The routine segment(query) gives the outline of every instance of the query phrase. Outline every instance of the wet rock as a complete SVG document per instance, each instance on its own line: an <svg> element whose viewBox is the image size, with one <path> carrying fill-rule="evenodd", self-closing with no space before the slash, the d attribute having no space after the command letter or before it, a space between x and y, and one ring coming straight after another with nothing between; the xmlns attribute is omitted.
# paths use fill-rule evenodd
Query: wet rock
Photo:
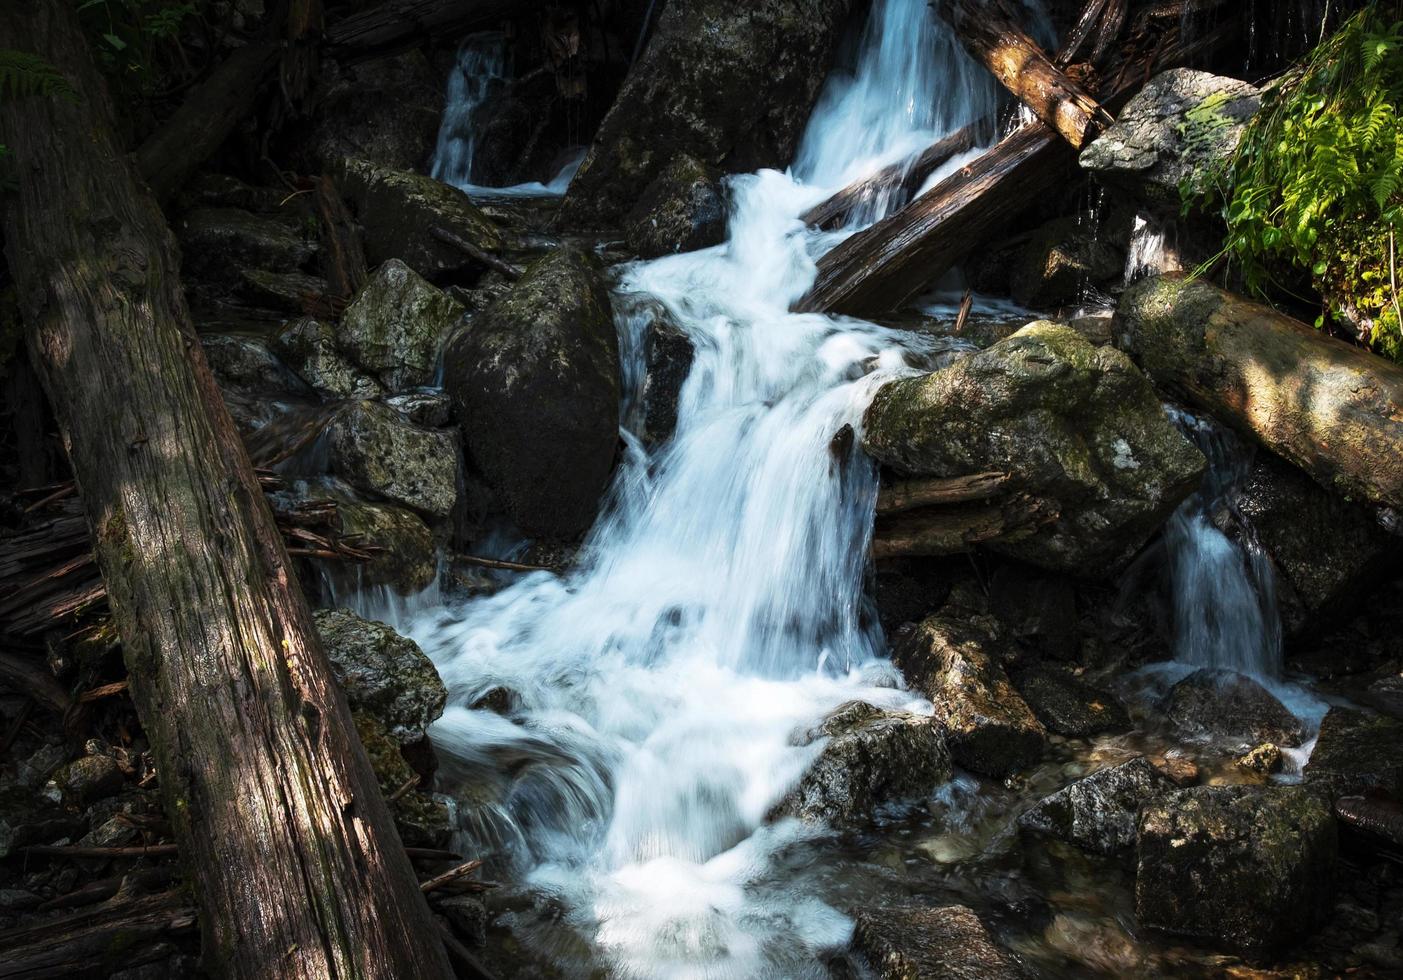
<svg viewBox="0 0 1403 980"><path fill-rule="evenodd" d="M488 915L486 907L482 901L465 895L458 895L439 900L436 904L439 911L445 916L455 933L474 946L486 945Z"/></svg>
<svg viewBox="0 0 1403 980"><path fill-rule="evenodd" d="M748 173L764 167L784 168L790 161L843 28L850 3L845 0L757 0L743 5L721 0L697 0L663 6L644 53L632 67L562 204L561 219L569 226L596 228L617 227L654 180L680 155L687 154L726 173Z"/></svg>
<svg viewBox="0 0 1403 980"><path fill-rule="evenodd" d="M1010 473L1010 488L989 504L965 505L993 511L989 519L1009 521L1004 506L1029 515L1027 520L997 525L997 531L975 537L984 547L1054 571L1100 578L1124 564L1196 486L1204 467L1203 455L1170 423L1150 383L1119 350L1093 346L1071 328L1039 321L981 352L926 376L894 381L880 389L866 413L863 449L901 475L951 478L985 472ZM919 521L902 545L911 553L949 553L973 547L964 536L956 540L921 529L918 510L907 516Z"/></svg>
<svg viewBox="0 0 1403 980"><path fill-rule="evenodd" d="M873 594L877 615L885 633L891 638L904 626L918 622L940 609L946 601L954 583L970 573L967 559L917 558L886 559L875 563Z"/></svg>
<svg viewBox="0 0 1403 980"><path fill-rule="evenodd" d="M1031 239L1018 250L1010 272L1009 290L1016 302L1031 309L1049 310L1077 302L1088 287L1100 287L1119 282L1125 267L1125 252L1077 216L1056 219L1033 232Z"/></svg>
<svg viewBox="0 0 1403 980"><path fill-rule="evenodd" d="M1335 821L1326 803L1306 788L1293 787L1204 786L1170 792L1148 803L1141 812L1137 852L1136 913L1142 925L1251 952L1266 952L1289 945L1310 933L1328 914L1332 904L1337 846Z"/></svg>
<svg viewBox="0 0 1403 980"><path fill-rule="evenodd" d="M1080 644L1075 588L1067 578L1017 564L1005 563L995 571L989 582L989 609L1005 629L1018 643L1038 653L1060 660L1070 660L1076 657Z"/></svg>
<svg viewBox="0 0 1403 980"><path fill-rule="evenodd" d="M305 394L305 384L273 352L262 339L250 336L227 334L203 334L200 339L208 363L221 389L254 395L269 396L289 394Z"/></svg>
<svg viewBox="0 0 1403 980"><path fill-rule="evenodd" d="M1182 788L1197 784L1200 777L1200 768L1192 759L1180 754L1171 753L1166 755L1152 757L1151 761L1155 768L1176 786Z"/></svg>
<svg viewBox="0 0 1403 980"><path fill-rule="evenodd" d="M360 157L384 167L411 171L423 169L434 146L443 104L443 85L422 51L416 50L344 66L334 63L324 63L322 86L310 121L292 129L293 144L289 152L311 173L330 173L346 157Z"/></svg>
<svg viewBox="0 0 1403 980"><path fill-rule="evenodd" d="M1277 573L1277 599L1286 632L1295 636L1311 633L1354 612L1378 583L1384 581L1397 568L1402 551L1398 539L1382 528L1371 510L1329 492L1300 470L1269 454L1259 452L1250 472L1234 491L1235 514L1224 515L1228 532L1250 533L1268 554ZM1236 524L1238 514L1250 524L1250 532Z"/></svg>
<svg viewBox="0 0 1403 980"><path fill-rule="evenodd" d="M93 754L77 759L56 771L49 786L57 790L63 804L68 807L82 809L98 800L120 792L124 784L124 776L116 761L107 755Z"/></svg>
<svg viewBox="0 0 1403 980"><path fill-rule="evenodd" d="M386 587L403 596L416 594L433 583L437 574L437 549L433 534L422 518L411 510L391 504L361 500L347 494L316 491L307 497L311 500L335 499L343 537L351 544L366 547L374 553L369 561L357 564L347 572L356 588Z"/></svg>
<svg viewBox="0 0 1403 980"><path fill-rule="evenodd" d="M280 272L246 268L240 270L240 291L247 300L262 307L287 313L300 314L306 309L309 303L325 295L328 289L326 281L319 277L298 271Z"/></svg>
<svg viewBox="0 0 1403 980"><path fill-rule="evenodd" d="M374 375L391 391L428 384L433 378L437 355L444 340L463 317L464 308L442 291L431 285L402 262L390 259L377 269L343 314L338 340L342 351L360 367Z"/></svg>
<svg viewBox="0 0 1403 980"><path fill-rule="evenodd" d="M424 738L429 725L441 715L446 701L446 690L432 663L413 640L401 635L385 624L364 619L347 609L317 610L314 621L338 682L345 692L352 710L367 713L382 723L387 733L402 745Z"/></svg>
<svg viewBox="0 0 1403 980"><path fill-rule="evenodd" d="M86 825L80 817L65 810L54 801L22 787L0 791L0 860L28 845L52 843L65 838L72 839L82 834Z"/></svg>
<svg viewBox="0 0 1403 980"><path fill-rule="evenodd" d="M315 240L310 241L291 223L236 208L198 208L185 213L177 223L176 230L182 249L182 263L185 270L193 274L233 273L239 268L253 268L284 272L304 267L314 259L318 250Z"/></svg>
<svg viewBox="0 0 1403 980"><path fill-rule="evenodd" d="M274 340L274 347L290 368L323 399L374 398L383 391L380 383L357 368L340 352L335 327L311 317L304 317L287 323Z"/></svg>
<svg viewBox="0 0 1403 980"><path fill-rule="evenodd" d="M1018 824L1021 829L1030 833L1057 837L1092 853L1109 855L1133 846L1136 840L1139 809L1145 801L1172 788L1172 783L1144 757L1137 757L1121 764L1095 772L1046 797L1019 817Z"/></svg>
<svg viewBox="0 0 1403 980"><path fill-rule="evenodd" d="M1207 736L1244 739L1249 745L1269 740L1279 745L1296 746L1304 740L1304 726L1276 697L1251 678L1230 670L1203 668L1192 673L1172 687L1163 705L1166 716L1176 729L1190 737Z"/></svg>
<svg viewBox="0 0 1403 980"><path fill-rule="evenodd" d="M1283 760L1281 749L1273 743L1265 742L1246 753L1236 760L1236 765L1246 770L1262 775L1268 775L1278 772L1282 768Z"/></svg>
<svg viewBox="0 0 1403 980"><path fill-rule="evenodd" d="M592 524L612 469L618 439L620 376L617 336L601 265L587 253L566 247L531 264L509 293L474 319L472 326L451 339L444 354L444 387L451 399L469 457L491 486L511 518L528 535L566 540L582 533Z"/></svg>
<svg viewBox="0 0 1403 980"><path fill-rule="evenodd" d="M343 192L354 202L359 220L365 231L367 260L376 265L397 258L424 277L432 278L474 266L474 259L433 237L431 229L439 227L491 253L500 250L504 242L500 231L462 191L418 173L381 166L360 158L349 158L341 162L338 171Z"/></svg>
<svg viewBox="0 0 1403 980"><path fill-rule="evenodd" d="M375 402L360 400L341 410L327 432L332 470L358 488L441 519L452 512L457 499L458 449L452 433L413 426L391 407Z"/></svg>
<svg viewBox="0 0 1403 980"><path fill-rule="evenodd" d="M656 445L670 439L676 427L681 390L692 367L695 351L691 338L664 313L659 313L652 321L645 338L645 377L642 396L643 436L645 443Z"/></svg>
<svg viewBox="0 0 1403 980"><path fill-rule="evenodd" d="M1017 672L1013 678L1013 684L1042 724L1050 731L1069 737L1084 737L1096 734L1128 730L1131 726L1130 718L1114 695L1087 684L1064 669L1050 665L1035 664Z"/></svg>
<svg viewBox="0 0 1403 980"><path fill-rule="evenodd" d="M1387 716L1336 706L1329 709L1321 724L1316 744L1304 769L1305 781L1335 796L1364 793L1373 790L1381 791L1397 798L1403 798L1403 721Z"/></svg>
<svg viewBox="0 0 1403 980"><path fill-rule="evenodd" d="M719 173L689 154L680 154L671 161L645 190L625 220L626 238L629 247L642 258L653 258L679 252L688 252L718 244L724 240L727 209Z"/></svg>
<svg viewBox="0 0 1403 980"><path fill-rule="evenodd" d="M886 712L867 703L853 701L836 710L815 730L808 733L804 744L825 736L829 741L818 758L775 811L775 815L791 815L807 821L823 821L838 827L856 825L871 820L883 804L923 799L951 777L951 758L940 729L931 717L902 712Z"/></svg>
<svg viewBox="0 0 1403 980"><path fill-rule="evenodd" d="M410 790L388 804L401 839L406 846L441 847L446 845L454 829L450 800L439 795ZM416 779L416 774L404 757L401 744L387 730L384 724L371 712L353 710L353 720L382 792L388 798Z"/></svg>
<svg viewBox="0 0 1403 980"><path fill-rule="evenodd" d="M1186 185L1188 195L1197 198L1209 188L1212 172L1233 154L1247 122L1260 108L1260 90L1245 82L1188 69L1174 69L1155 76L1121 111L1116 122L1081 153L1080 164L1107 186L1133 194L1147 203L1177 214L1181 200L1181 186Z"/></svg>
<svg viewBox="0 0 1403 980"><path fill-rule="evenodd" d="M1043 751L1046 735L1040 722L1010 683L998 661L995 637L985 628L975 623L961 623L939 615L926 618L894 647L893 659L911 686L933 701L936 719L945 727L947 744L956 763L976 773L1001 778L1036 761Z"/></svg>
<svg viewBox="0 0 1403 980"><path fill-rule="evenodd" d="M884 980L1014 980L1026 980L1030 975L1012 956L998 947L976 913L964 906L927 907L881 907L857 908L853 946L865 956L878 977Z"/></svg>
<svg viewBox="0 0 1403 980"><path fill-rule="evenodd" d="M423 390L403 393L386 398L385 403L402 415L413 424L431 428L439 428L447 425L451 417L451 400L443 392L432 390Z"/></svg>

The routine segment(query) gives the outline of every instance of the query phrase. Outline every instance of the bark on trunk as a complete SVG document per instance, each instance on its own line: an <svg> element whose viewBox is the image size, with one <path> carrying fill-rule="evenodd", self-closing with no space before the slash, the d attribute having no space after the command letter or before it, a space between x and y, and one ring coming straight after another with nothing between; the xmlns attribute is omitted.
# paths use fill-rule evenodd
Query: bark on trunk
<svg viewBox="0 0 1403 980"><path fill-rule="evenodd" d="M155 751L166 812L191 874L201 914L206 966L221 977L449 977L450 966L315 631L275 523L203 356L180 286L177 250L154 200L143 190L113 135L109 107L70 3L4 0L0 46L37 53L68 76L80 98L29 96L0 99L0 127L17 160L18 188L5 211L4 232L25 318L28 347L51 403L77 480L126 658L134 702Z"/></svg>
<svg viewBox="0 0 1403 980"><path fill-rule="evenodd" d="M219 65L205 81L194 88L165 126L146 140L136 152L137 165L156 196L163 200L179 189L199 165L218 149L234 128L252 109L260 84L279 60L279 46L273 42L258 42L238 49Z"/></svg>
<svg viewBox="0 0 1403 980"><path fill-rule="evenodd" d="M987 67L1001 83L1027 106L1047 125L1079 150L1094 132L1098 122L1109 122L1109 116L1096 100L1053 64L1041 48L1018 24L1018 20L1002 0L944 0L942 12L967 50Z"/></svg>
<svg viewBox="0 0 1403 980"><path fill-rule="evenodd" d="M527 12L542 4L537 0L389 0L381 5L345 18L328 29L326 37L332 54L343 61L393 53L413 46L426 38L438 36L456 38L471 29Z"/></svg>
<svg viewBox="0 0 1403 980"><path fill-rule="evenodd" d="M1122 297L1116 334L1124 337L1130 353L1153 379L1302 468L1324 486L1351 497L1403 509L1403 367L1326 335L1279 312L1228 293L1207 282L1165 277L1139 282Z"/></svg>

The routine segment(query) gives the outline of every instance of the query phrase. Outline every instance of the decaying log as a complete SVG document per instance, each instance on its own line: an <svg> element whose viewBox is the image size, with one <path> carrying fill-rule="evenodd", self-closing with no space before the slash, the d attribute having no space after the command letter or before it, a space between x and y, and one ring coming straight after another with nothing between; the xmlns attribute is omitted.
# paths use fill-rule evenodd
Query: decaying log
<svg viewBox="0 0 1403 980"><path fill-rule="evenodd" d="M435 225L429 229L431 236L460 251L482 264L499 272L511 281L518 281L523 276L523 269L510 263L483 249L445 227Z"/></svg>
<svg viewBox="0 0 1403 980"><path fill-rule="evenodd" d="M455 39L471 30L488 26L505 18L528 12L541 4L540 0L390 0L343 19L329 28L326 37L331 53L340 60L346 61L399 52L432 37Z"/></svg>
<svg viewBox="0 0 1403 980"><path fill-rule="evenodd" d="M5 241L24 243L6 254L21 302L28 352L52 407L77 482L130 677L133 702L155 757L165 809L201 911L205 968L219 978L450 977L451 966L324 651L267 502L202 351L181 287L178 250L162 215L114 135L109 99L69 0L33 0L5 7L5 45L41 57L70 79L80 99L38 94L0 99L0 131L22 165L2 216ZM7 952L3 975L56 975L73 973L75 965ZM183 905L162 907L148 933L169 929L173 915L189 922ZM42 942L52 943L56 931L46 922ZM126 942L142 933L124 923Z"/></svg>
<svg viewBox="0 0 1403 980"><path fill-rule="evenodd" d="M322 271L328 285L328 295L343 300L350 300L368 279L367 260L357 227L339 193L332 177L324 175L316 180L315 195L322 248Z"/></svg>
<svg viewBox="0 0 1403 980"><path fill-rule="evenodd" d="M178 889L129 901L113 902L0 933L0 980L45 980L66 976L105 976L117 969L137 966L169 956L169 949L156 941L162 938L193 932L197 916L189 898Z"/></svg>
<svg viewBox="0 0 1403 980"><path fill-rule="evenodd" d="M876 511L878 517L925 507L989 499L997 495L1010 479L1008 473L986 472L952 478L915 478L884 482L879 490Z"/></svg>
<svg viewBox="0 0 1403 980"><path fill-rule="evenodd" d="M1397 859L1403 859L1403 804L1396 800L1358 796L1347 796L1338 798L1334 805L1335 815L1344 826L1354 831L1374 846L1387 850Z"/></svg>
<svg viewBox="0 0 1403 980"><path fill-rule="evenodd" d="M997 79L1042 121L1079 150L1095 132L1098 124L1112 121L1104 108L1052 62L1037 43L1019 25L1018 18L1003 0L944 0L941 10L964 46L975 58L987 66Z"/></svg>
<svg viewBox="0 0 1403 980"><path fill-rule="evenodd" d="M1060 68L1065 68L1077 60L1083 47L1102 20L1108 0L1087 0L1086 6L1076 22L1064 37L1061 47L1053 60L1055 65Z"/></svg>
<svg viewBox="0 0 1403 980"><path fill-rule="evenodd" d="M1233 295L1208 282L1167 276L1137 282L1122 298L1117 315L1117 333L1125 337L1130 354L1152 379L1306 471L1320 484L1350 498L1403 509L1403 366L1328 336L1284 314Z"/></svg>
<svg viewBox="0 0 1403 980"><path fill-rule="evenodd" d="M1057 509L1045 500L1017 493L1003 500L985 504L969 504L905 511L886 517L879 517L874 528L871 552L874 559L914 556L943 556L970 552L980 543L996 539L1007 543L1035 533L1040 527L1057 519Z"/></svg>
<svg viewBox="0 0 1403 980"><path fill-rule="evenodd" d="M137 167L159 200L168 197L222 144L236 126L252 109L260 84L278 62L280 53L279 45L273 42L255 42L235 51L218 66L205 81L193 88L181 106L161 129L148 138L136 152Z"/></svg>
<svg viewBox="0 0 1403 980"><path fill-rule="evenodd" d="M0 652L0 687L25 694L47 709L61 716L65 715L72 706L72 700L68 694L41 663L6 652Z"/></svg>

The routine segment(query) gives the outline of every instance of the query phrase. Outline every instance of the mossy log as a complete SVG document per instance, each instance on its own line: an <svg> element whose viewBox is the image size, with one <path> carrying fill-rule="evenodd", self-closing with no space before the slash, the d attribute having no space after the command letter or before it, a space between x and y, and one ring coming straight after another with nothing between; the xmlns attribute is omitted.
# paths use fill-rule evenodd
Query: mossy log
<svg viewBox="0 0 1403 980"><path fill-rule="evenodd" d="M178 250L161 214L114 136L108 101L72 4L61 0L4 5L0 46L35 53L65 74L79 97L34 94L0 99L0 135L20 162L2 222L8 262L17 286L30 356L50 400L77 483L127 663L133 700L155 754L164 806L200 908L205 969L218 978L449 977L450 965L314 627L274 519L208 367L180 286Z"/></svg>
<svg viewBox="0 0 1403 980"><path fill-rule="evenodd" d="M1323 485L1351 498L1403 509L1403 367L1322 333L1276 310L1235 296L1206 281L1166 276L1141 281L1125 293L1118 309L1116 334L1141 367L1158 383L1300 467Z"/></svg>

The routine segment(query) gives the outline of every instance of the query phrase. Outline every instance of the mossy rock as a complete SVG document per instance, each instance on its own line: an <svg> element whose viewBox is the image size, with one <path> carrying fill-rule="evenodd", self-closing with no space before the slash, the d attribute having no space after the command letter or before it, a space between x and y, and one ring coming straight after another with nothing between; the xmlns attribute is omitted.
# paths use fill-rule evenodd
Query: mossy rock
<svg viewBox="0 0 1403 980"><path fill-rule="evenodd" d="M398 259L380 265L343 314L337 339L340 348L358 367L375 376L389 389L396 391L431 383L440 346L466 314L461 304L433 286Z"/></svg>

